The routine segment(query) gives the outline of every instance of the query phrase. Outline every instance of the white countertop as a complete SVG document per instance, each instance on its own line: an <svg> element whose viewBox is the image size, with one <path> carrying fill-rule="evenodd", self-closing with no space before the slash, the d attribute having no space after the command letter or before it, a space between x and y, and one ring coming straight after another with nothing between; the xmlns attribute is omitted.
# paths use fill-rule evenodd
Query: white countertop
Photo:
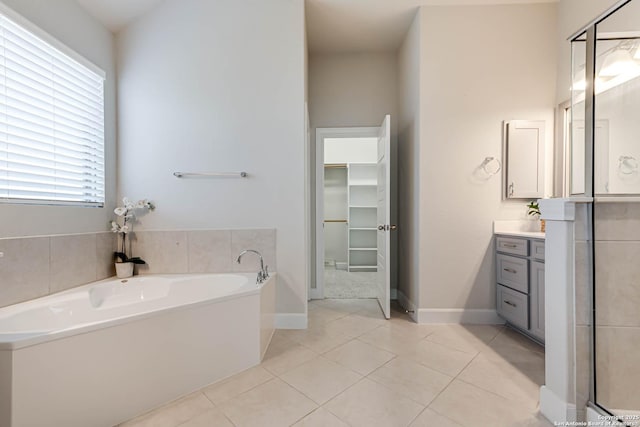
<svg viewBox="0 0 640 427"><path fill-rule="evenodd" d="M545 239L545 233L539 231L540 221L536 220L502 220L498 221L494 221L493 230L494 234L518 237L522 237L540 239Z"/></svg>

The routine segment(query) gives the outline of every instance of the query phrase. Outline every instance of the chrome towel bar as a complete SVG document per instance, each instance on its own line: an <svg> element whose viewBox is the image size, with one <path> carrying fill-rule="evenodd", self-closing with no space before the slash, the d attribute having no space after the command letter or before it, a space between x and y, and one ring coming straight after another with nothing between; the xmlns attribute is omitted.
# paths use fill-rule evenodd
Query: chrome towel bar
<svg viewBox="0 0 640 427"><path fill-rule="evenodd" d="M238 177L245 178L249 175L245 172L212 172L208 173L188 172L174 172L173 175L178 178L189 177Z"/></svg>

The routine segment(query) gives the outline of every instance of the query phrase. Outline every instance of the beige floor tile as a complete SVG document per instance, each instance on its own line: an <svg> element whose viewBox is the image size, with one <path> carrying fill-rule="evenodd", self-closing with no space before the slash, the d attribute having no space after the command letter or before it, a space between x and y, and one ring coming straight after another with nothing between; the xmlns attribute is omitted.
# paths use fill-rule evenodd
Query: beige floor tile
<svg viewBox="0 0 640 427"><path fill-rule="evenodd" d="M376 318L367 317L354 313L326 324L326 328L329 333L342 333L350 336L354 338L359 336L384 324L387 320Z"/></svg>
<svg viewBox="0 0 640 427"><path fill-rule="evenodd" d="M390 329L393 334L408 338L414 340L420 340L433 333L439 329L440 325L432 325L418 324L412 321L404 319L397 319L392 317L388 323L382 326Z"/></svg>
<svg viewBox="0 0 640 427"><path fill-rule="evenodd" d="M464 426L475 427L481 426L502 427L522 426L532 418L532 411L527 407L472 385L455 379L432 403L429 408Z"/></svg>
<svg viewBox="0 0 640 427"><path fill-rule="evenodd" d="M361 427L383 427L406 426L423 410L423 406L371 380L366 378L325 404L325 408L352 426Z"/></svg>
<svg viewBox="0 0 640 427"><path fill-rule="evenodd" d="M293 334L290 335L291 339L308 348L320 354L324 353L337 347L351 340L353 338L348 335L333 331L329 331L324 327L319 327L317 328L311 328L304 330L295 330Z"/></svg>
<svg viewBox="0 0 640 427"><path fill-rule="evenodd" d="M534 369L537 367L544 369L544 352L533 351L516 344L503 342L496 344L492 343L480 353L490 359L498 361L504 361L516 365L525 367L528 369Z"/></svg>
<svg viewBox="0 0 640 427"><path fill-rule="evenodd" d="M179 427L234 427L230 420L226 417L222 411L217 408L214 408L209 410L204 413L193 418L185 423L179 425Z"/></svg>
<svg viewBox="0 0 640 427"><path fill-rule="evenodd" d="M432 333L427 336L427 340L458 350L474 354L486 348L488 342L495 338L502 330L503 326L485 325L466 325L442 325Z"/></svg>
<svg viewBox="0 0 640 427"><path fill-rule="evenodd" d="M405 353L414 347L419 340L415 338L409 338L403 335L397 333L386 325L383 325L360 336L358 339L364 342L368 343L377 347L395 354L400 354Z"/></svg>
<svg viewBox="0 0 640 427"><path fill-rule="evenodd" d="M273 375L260 366L256 366L222 381L213 384L203 389L203 393L215 404L219 404L253 388L273 378Z"/></svg>
<svg viewBox="0 0 640 427"><path fill-rule="evenodd" d="M316 410L298 422L292 427L348 427L348 425L325 409L321 407Z"/></svg>
<svg viewBox="0 0 640 427"><path fill-rule="evenodd" d="M218 406L224 413L236 426L276 427L292 425L318 407L315 403L278 378L275 378Z"/></svg>
<svg viewBox="0 0 640 427"><path fill-rule="evenodd" d="M410 424L410 427L462 427L461 425L450 419L437 413L431 409L427 408Z"/></svg>
<svg viewBox="0 0 640 427"><path fill-rule="evenodd" d="M481 353L458 375L457 379L474 385L504 397L510 400L515 400L528 407L533 411L538 407L540 386L544 383L544 359L540 364L538 369L528 371L504 361L491 360Z"/></svg>
<svg viewBox="0 0 640 427"><path fill-rule="evenodd" d="M316 357L317 353L299 344L289 340L285 342L275 342L272 340L260 366L275 375L280 375Z"/></svg>
<svg viewBox="0 0 640 427"><path fill-rule="evenodd" d="M351 369L356 372L365 376L395 357L395 354L383 350L364 342L354 339L324 354L325 357Z"/></svg>
<svg viewBox="0 0 640 427"><path fill-rule="evenodd" d="M508 327L505 327L490 343L490 348L496 349L506 347L518 347L526 350L544 354L544 347L540 345L518 332Z"/></svg>
<svg viewBox="0 0 640 427"><path fill-rule="evenodd" d="M329 322L346 316L351 314L340 311L334 310L330 308L324 307L320 307L308 312L308 323L311 325L317 325Z"/></svg>
<svg viewBox="0 0 640 427"><path fill-rule="evenodd" d="M321 357L316 358L303 364L281 376L280 378L319 404L323 404L361 379L360 375L334 362Z"/></svg>
<svg viewBox="0 0 640 427"><path fill-rule="evenodd" d="M378 369L367 377L402 395L414 400L423 405L427 406L453 379L453 378L405 358L398 357Z"/></svg>
<svg viewBox="0 0 640 427"><path fill-rule="evenodd" d="M189 395L176 401L163 406L151 412L121 424L120 427L175 427L214 408L214 406L200 391Z"/></svg>
<svg viewBox="0 0 640 427"><path fill-rule="evenodd" d="M369 310L378 307L377 300L371 299L326 299L322 301L321 306L337 311L340 311L349 314L364 310Z"/></svg>
<svg viewBox="0 0 640 427"><path fill-rule="evenodd" d="M425 339L409 347L400 354L409 358L416 362L447 375L454 377L459 374L472 359L476 355L447 347Z"/></svg>

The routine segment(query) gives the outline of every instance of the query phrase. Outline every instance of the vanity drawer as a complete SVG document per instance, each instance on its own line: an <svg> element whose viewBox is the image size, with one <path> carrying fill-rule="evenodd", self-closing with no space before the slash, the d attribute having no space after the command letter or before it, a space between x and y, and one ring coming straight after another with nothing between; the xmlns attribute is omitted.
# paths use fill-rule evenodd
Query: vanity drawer
<svg viewBox="0 0 640 427"><path fill-rule="evenodd" d="M497 237L496 243L497 251L500 252L517 255L524 256L528 256L528 240L524 239L504 237Z"/></svg>
<svg viewBox="0 0 640 427"><path fill-rule="evenodd" d="M519 291L528 295L528 278L529 274L528 269L528 260L507 255L499 254L496 255L497 267L496 274L498 283Z"/></svg>
<svg viewBox="0 0 640 427"><path fill-rule="evenodd" d="M529 296L500 285L497 285L497 310L498 314L512 324L525 330L529 329L529 315L528 311L529 307Z"/></svg>
<svg viewBox="0 0 640 427"><path fill-rule="evenodd" d="M532 240L531 245L531 254L534 259L545 261L545 241L539 240Z"/></svg>

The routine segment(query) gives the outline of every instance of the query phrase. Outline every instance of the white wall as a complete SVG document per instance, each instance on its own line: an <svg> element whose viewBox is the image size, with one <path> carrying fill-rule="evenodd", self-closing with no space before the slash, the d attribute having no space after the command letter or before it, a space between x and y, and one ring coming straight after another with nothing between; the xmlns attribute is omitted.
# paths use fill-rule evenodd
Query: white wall
<svg viewBox="0 0 640 427"><path fill-rule="evenodd" d="M397 141L396 62L395 53L316 54L312 52L309 59L309 108L312 133L311 168L315 168L315 129L330 127L379 127L386 114L391 114L391 145L392 167L391 172L392 206L397 206L396 175ZM312 200L312 212L315 212L315 176L312 176L311 188ZM396 261L392 258L392 287L396 287ZM394 224L397 217L396 210L392 208L391 219ZM312 244L312 249L315 257L315 238ZM312 223L315 223L315 215L312 215ZM392 235L392 246L396 236Z"/></svg>
<svg viewBox="0 0 640 427"><path fill-rule="evenodd" d="M485 6L429 6L421 8L421 43L420 174L420 308L495 309L495 280L492 235L492 221L502 219L519 219L525 217L526 201L501 201L501 180L499 174L484 183L472 180L473 170L488 156L502 158L502 121L510 119L545 120L547 125L546 141L547 153L552 151L555 98L556 49L556 4L525 4ZM550 190L552 181L548 175L546 182Z"/></svg>
<svg viewBox="0 0 640 427"><path fill-rule="evenodd" d="M102 69L106 72L105 93L105 108L106 202L105 207L100 209L86 208L0 204L0 237L10 237L74 233L104 231L108 230L107 222L112 218L115 201L116 145L116 115L115 111L116 93L116 79L113 35L97 21L86 13L74 0L58 0L54 1L36 0L2 0L3 3Z"/></svg>
<svg viewBox="0 0 640 427"><path fill-rule="evenodd" d="M407 306L406 309L415 309L418 304L420 252L419 244L420 228L419 214L420 188L420 166L419 162L420 142L421 66L420 62L421 46L421 14L418 12L397 54L398 126L398 214L399 221L398 238L398 287L401 303Z"/></svg>
<svg viewBox="0 0 640 427"><path fill-rule="evenodd" d="M307 296L305 243L304 76L304 2L290 0L246 1L168 0L117 36L119 85L119 148L123 154L119 159L118 193L133 198L147 197L156 201L157 209L143 219L137 229L276 228L278 269L277 309L281 313L305 313ZM249 179L177 179L171 174L175 171L247 171Z"/></svg>

